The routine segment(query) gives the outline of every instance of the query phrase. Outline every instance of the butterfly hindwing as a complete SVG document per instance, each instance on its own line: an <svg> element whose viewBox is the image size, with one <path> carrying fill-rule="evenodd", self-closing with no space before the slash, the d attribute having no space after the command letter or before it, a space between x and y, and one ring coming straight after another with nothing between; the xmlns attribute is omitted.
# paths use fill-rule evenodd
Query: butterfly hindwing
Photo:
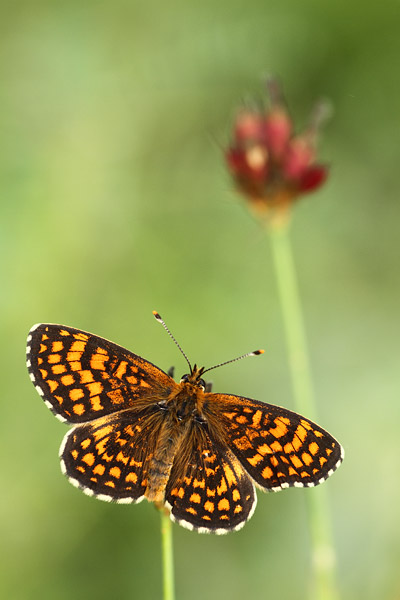
<svg viewBox="0 0 400 600"><path fill-rule="evenodd" d="M276 491L290 486L301 487L309 487L317 485L329 477L343 460L343 450L339 443L327 432L307 419L284 408L237 396L225 394L208 394L207 410L212 421L217 419L219 427L223 428L223 435L227 443L247 472L262 489Z"/></svg>
<svg viewBox="0 0 400 600"><path fill-rule="evenodd" d="M232 530L240 529L253 513L256 503L255 488L239 462L229 449L211 441L207 431L191 431L178 450L166 489L165 501L171 512L172 519L187 528L202 532L225 533Z"/></svg>
<svg viewBox="0 0 400 600"><path fill-rule="evenodd" d="M176 385L172 378L151 363L121 347L100 337L70 327L47 324L42 324L32 328L28 337L27 356L28 369L32 380L46 404L60 420L75 423L86 422L114 412L126 409L133 406L138 407L141 401L155 401L164 399Z"/></svg>

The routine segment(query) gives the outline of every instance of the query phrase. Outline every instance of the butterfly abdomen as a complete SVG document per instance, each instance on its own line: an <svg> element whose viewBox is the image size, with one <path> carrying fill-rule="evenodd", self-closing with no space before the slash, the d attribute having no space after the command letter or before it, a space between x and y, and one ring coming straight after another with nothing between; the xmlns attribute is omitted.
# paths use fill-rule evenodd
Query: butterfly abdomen
<svg viewBox="0 0 400 600"><path fill-rule="evenodd" d="M170 474L178 447L182 436L181 432L177 431L171 422L165 421L161 429L152 458L150 459L148 471L147 484L145 495L148 500L152 502L160 503L164 502L165 490Z"/></svg>

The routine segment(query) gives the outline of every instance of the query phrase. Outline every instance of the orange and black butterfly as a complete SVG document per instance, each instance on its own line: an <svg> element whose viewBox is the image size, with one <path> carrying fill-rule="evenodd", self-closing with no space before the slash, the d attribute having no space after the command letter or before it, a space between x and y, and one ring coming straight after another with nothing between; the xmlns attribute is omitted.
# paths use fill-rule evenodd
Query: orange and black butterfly
<svg viewBox="0 0 400 600"><path fill-rule="evenodd" d="M33 326L28 337L27 362L30 377L46 404L60 420L74 425L64 438L60 451L61 467L71 483L90 496L119 503L135 503L145 498L169 510L171 519L189 529L220 534L240 529L253 514L256 503L255 485L266 491L278 491L288 487L311 487L322 483L337 469L343 458L343 448L330 434L304 417L286 409L236 395L211 393L203 378L204 368L192 367L185 354L190 370L178 383L168 374L146 360L107 340L74 328L51 324ZM156 318L168 329L158 313L154 313Z"/></svg>

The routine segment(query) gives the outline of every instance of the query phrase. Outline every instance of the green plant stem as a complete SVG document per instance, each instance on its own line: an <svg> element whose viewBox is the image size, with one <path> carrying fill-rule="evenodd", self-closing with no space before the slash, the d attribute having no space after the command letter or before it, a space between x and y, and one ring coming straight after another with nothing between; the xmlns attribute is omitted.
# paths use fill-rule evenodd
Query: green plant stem
<svg viewBox="0 0 400 600"><path fill-rule="evenodd" d="M293 392L296 411L313 420L315 419L315 406L303 315L297 281L296 271L291 248L288 223L281 223L269 228L272 249L282 311L287 345ZM335 555L332 539L329 510L325 491L323 487L307 491L306 498L309 517L310 533L312 549L312 568L313 572L311 596L317 600L337 600L339 596L337 591L335 569Z"/></svg>
<svg viewBox="0 0 400 600"><path fill-rule="evenodd" d="M163 576L163 600L175 600L174 579L173 548L172 529L172 523L167 513L162 509L160 510L161 520L161 540L162 554Z"/></svg>

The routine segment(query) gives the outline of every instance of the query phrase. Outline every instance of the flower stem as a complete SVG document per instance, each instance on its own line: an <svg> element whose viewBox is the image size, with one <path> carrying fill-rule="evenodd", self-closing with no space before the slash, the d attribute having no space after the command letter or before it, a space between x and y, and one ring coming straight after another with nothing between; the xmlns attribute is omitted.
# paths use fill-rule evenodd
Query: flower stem
<svg viewBox="0 0 400 600"><path fill-rule="evenodd" d="M296 411L313 420L315 419L315 406L304 323L295 267L290 243L288 223L279 223L269 228L274 263L284 324L295 407ZM306 495L312 550L312 584L311 597L317 600L337 600L339 597L336 584L335 567L335 553L333 545L328 504L324 487L307 491Z"/></svg>
<svg viewBox="0 0 400 600"><path fill-rule="evenodd" d="M161 540L162 554L163 576L163 600L175 600L174 581L173 549L172 528L172 523L168 514L162 509L160 510L161 520Z"/></svg>

